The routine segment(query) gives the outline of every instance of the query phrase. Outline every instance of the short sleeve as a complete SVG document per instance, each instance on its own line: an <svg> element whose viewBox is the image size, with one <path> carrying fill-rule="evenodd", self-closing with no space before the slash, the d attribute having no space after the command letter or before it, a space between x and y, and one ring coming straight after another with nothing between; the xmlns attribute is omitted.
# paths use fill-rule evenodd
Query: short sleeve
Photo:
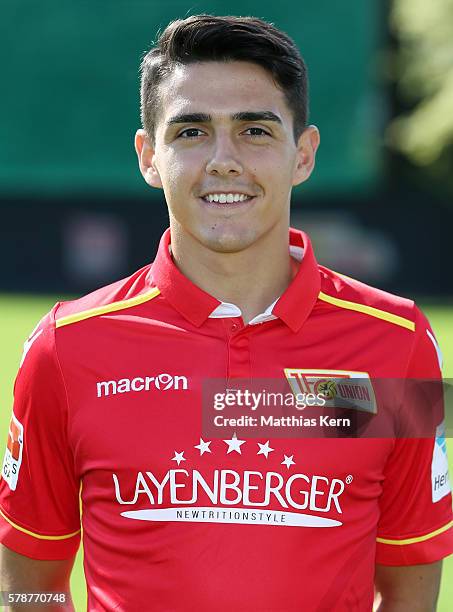
<svg viewBox="0 0 453 612"><path fill-rule="evenodd" d="M453 528L451 498L443 415L438 405L439 393L432 393L437 400L432 406L434 435L430 437L396 439L394 447L385 467L383 491L380 501L380 519L378 527L376 563L394 566L430 563L440 560L453 552ZM413 348L407 370L407 380L420 379L427 381L420 387L427 398L426 386L438 381L441 385L441 354L433 332L427 320L421 312L416 309L416 324Z"/></svg>
<svg viewBox="0 0 453 612"><path fill-rule="evenodd" d="M67 405L65 388L56 353L55 338L54 308L38 325L24 345L24 352L14 388L14 403L0 481L0 540L4 545L18 553L33 558L47 560L65 559L75 556L80 542L79 484L74 472L74 462L68 441L67 428Z"/></svg>

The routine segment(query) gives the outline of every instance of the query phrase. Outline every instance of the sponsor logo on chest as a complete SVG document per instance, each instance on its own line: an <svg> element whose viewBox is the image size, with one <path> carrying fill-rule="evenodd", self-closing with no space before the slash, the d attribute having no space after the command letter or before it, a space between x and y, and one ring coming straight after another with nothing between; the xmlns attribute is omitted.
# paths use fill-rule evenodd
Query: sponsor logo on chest
<svg viewBox="0 0 453 612"><path fill-rule="evenodd" d="M132 378L123 378L115 380L100 381L96 383L96 392L98 398L119 394L134 392L166 391L171 390L179 391L188 389L188 380L185 376L179 375L173 375L166 373L162 373L152 376L140 376Z"/></svg>
<svg viewBox="0 0 453 612"><path fill-rule="evenodd" d="M122 509L120 513L124 518L144 521L201 522L310 527L337 527L342 525L342 512L341 499L346 487L352 483L353 475L340 478L318 474L308 474L296 469L297 462L293 455L282 454L283 461L273 462L273 469L266 469L265 465L270 455L275 452L268 440L265 444L254 443L259 449L255 455L264 455L258 460L264 462L263 469L210 469L201 467L203 454L213 452L210 447L213 442L200 439L200 444L195 446L201 453L196 468L190 468L190 460L184 456L185 451L176 451L172 460L179 465L159 475L149 469L130 474L112 474L114 497ZM234 436L229 440L217 440L214 453L242 455L241 448L251 441L239 440ZM218 447L226 443L228 451ZM189 461L185 469L179 464Z"/></svg>

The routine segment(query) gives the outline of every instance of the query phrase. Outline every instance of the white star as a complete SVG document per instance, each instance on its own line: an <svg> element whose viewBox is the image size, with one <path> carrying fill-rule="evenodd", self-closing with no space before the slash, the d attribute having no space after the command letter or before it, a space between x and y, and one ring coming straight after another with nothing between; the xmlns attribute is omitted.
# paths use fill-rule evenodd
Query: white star
<svg viewBox="0 0 453 612"><path fill-rule="evenodd" d="M268 458L269 453L275 451L269 445L269 441L268 441L264 444L257 443L259 444L257 445L261 448L260 449L257 454L257 455L261 454L265 455L266 459Z"/></svg>
<svg viewBox="0 0 453 612"><path fill-rule="evenodd" d="M289 456L284 455L285 459L280 463L283 465L287 465L285 466L289 469L291 465L295 465L295 463L293 460L293 455Z"/></svg>
<svg viewBox="0 0 453 612"><path fill-rule="evenodd" d="M245 441L239 440L237 439L236 432L230 440L222 440L228 445L228 449L227 454L231 452L235 451L241 454L241 445L246 442Z"/></svg>
<svg viewBox="0 0 453 612"><path fill-rule="evenodd" d="M201 438L200 439L200 444L195 446L195 448L199 449L200 453L200 457L201 456L206 452L207 452L211 453L212 452L209 447L212 441L206 442Z"/></svg>
<svg viewBox="0 0 453 612"><path fill-rule="evenodd" d="M178 467L180 465L181 461L186 461L186 460L183 455L184 455L184 451L183 451L179 453L175 451L175 457L171 458L178 463Z"/></svg>

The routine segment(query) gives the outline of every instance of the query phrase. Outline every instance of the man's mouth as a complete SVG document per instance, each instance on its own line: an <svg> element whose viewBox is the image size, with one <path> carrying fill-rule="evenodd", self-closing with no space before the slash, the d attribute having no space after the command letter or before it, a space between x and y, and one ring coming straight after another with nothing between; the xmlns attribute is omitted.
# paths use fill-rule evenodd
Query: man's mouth
<svg viewBox="0 0 453 612"><path fill-rule="evenodd" d="M255 197L244 193L238 193L224 192L222 193L211 193L205 194L202 198L205 202L212 203L226 204L244 202L248 201L253 199Z"/></svg>

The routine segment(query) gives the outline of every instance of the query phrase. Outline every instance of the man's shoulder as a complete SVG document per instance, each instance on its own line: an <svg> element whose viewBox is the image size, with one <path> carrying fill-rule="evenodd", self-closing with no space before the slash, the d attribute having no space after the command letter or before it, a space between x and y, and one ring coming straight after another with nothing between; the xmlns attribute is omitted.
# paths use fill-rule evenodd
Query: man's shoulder
<svg viewBox="0 0 453 612"><path fill-rule="evenodd" d="M51 312L56 329L61 327L106 313L122 310L133 307L155 297L159 292L157 288L152 285L150 278L150 272L151 264L148 264L131 275L110 284L97 289L75 300L58 302Z"/></svg>
<svg viewBox="0 0 453 612"><path fill-rule="evenodd" d="M319 266L321 278L321 290L318 298L326 304L349 311L362 313L376 319L414 331L418 313L418 309L413 300L382 290L322 266Z"/></svg>
<svg viewBox="0 0 453 612"><path fill-rule="evenodd" d="M45 368L55 366L56 337L59 336L59 328L65 328L75 323L91 320L104 314L119 312L123 313L129 309L144 303L159 295L159 290L151 284L150 273L151 263L130 276L100 288L78 299L56 303L51 310L42 317L25 342L20 367L20 371L25 361L29 364L25 369L31 374L39 368L44 371ZM71 334L71 339L80 337L80 328L76 324L73 327L75 334ZM85 340L91 337L84 335ZM91 329L86 333L91 334Z"/></svg>

